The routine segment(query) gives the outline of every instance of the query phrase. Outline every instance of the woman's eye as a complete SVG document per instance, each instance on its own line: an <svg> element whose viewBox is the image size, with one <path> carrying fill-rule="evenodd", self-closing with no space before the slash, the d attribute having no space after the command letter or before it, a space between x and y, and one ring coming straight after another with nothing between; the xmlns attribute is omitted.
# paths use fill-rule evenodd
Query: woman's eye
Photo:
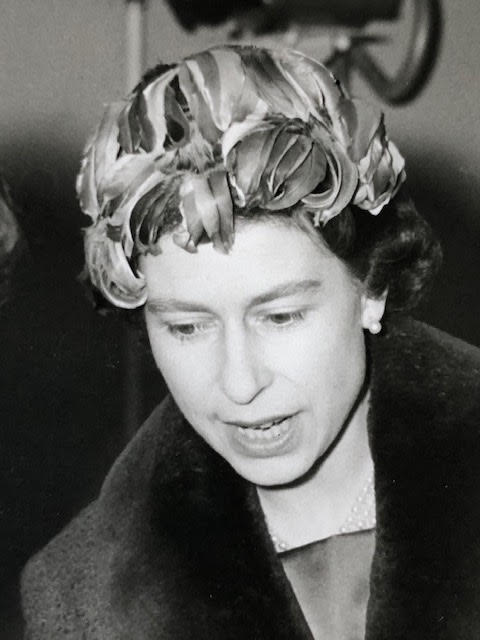
<svg viewBox="0 0 480 640"><path fill-rule="evenodd" d="M295 324L300 321L304 319L305 313L301 311L295 311L293 312L282 312L266 314L264 317L264 321L270 324L280 328L289 326Z"/></svg>
<svg viewBox="0 0 480 640"><path fill-rule="evenodd" d="M195 325L191 324L179 324L175 325L169 325L169 331L174 335L190 336L194 334L195 330Z"/></svg>
<svg viewBox="0 0 480 640"><path fill-rule="evenodd" d="M168 332L177 339L182 340L190 339L199 336L213 326L211 322L192 322L190 323L176 323L167 325Z"/></svg>

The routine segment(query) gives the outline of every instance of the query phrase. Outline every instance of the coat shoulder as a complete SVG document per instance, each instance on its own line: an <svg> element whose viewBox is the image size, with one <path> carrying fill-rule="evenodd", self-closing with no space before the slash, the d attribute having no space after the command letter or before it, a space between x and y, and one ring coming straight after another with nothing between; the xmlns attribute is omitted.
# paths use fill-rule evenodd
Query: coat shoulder
<svg viewBox="0 0 480 640"><path fill-rule="evenodd" d="M96 599L101 597L102 586L99 578L108 553L108 548L98 530L97 503L93 503L82 512L43 549L30 560L23 571L21 580L22 606L25 619L28 638L32 640L52 638L52 633L61 634L67 637L81 624L82 628L89 629L95 638L95 626L101 627Z"/></svg>
<svg viewBox="0 0 480 640"><path fill-rule="evenodd" d="M384 384L400 396L416 397L441 411L447 411L451 415L457 412L458 416L476 413L480 421L480 349L429 325L407 318L402 318L394 323L388 329L385 336L376 341L372 341L372 350L374 354L376 384L380 387Z"/></svg>
<svg viewBox="0 0 480 640"><path fill-rule="evenodd" d="M423 361L452 373L460 373L463 369L467 375L480 373L480 349L475 346L432 326L408 317L404 317L397 320L388 328L385 343L389 347L397 350L399 345L402 350L416 361ZM396 362L394 356L391 361Z"/></svg>
<svg viewBox="0 0 480 640"><path fill-rule="evenodd" d="M103 640L118 639L121 635L111 635L116 623L109 609L111 584L112 563L121 540L128 537L126 533L142 507L144 485L148 483L155 456L152 452L157 448L159 424L162 420L166 403L162 403L145 423L113 466L104 483L98 498L77 515L68 525L28 562L22 573L21 582L22 607L29 640L49 640L53 637L77 637L78 629L89 630L88 638Z"/></svg>

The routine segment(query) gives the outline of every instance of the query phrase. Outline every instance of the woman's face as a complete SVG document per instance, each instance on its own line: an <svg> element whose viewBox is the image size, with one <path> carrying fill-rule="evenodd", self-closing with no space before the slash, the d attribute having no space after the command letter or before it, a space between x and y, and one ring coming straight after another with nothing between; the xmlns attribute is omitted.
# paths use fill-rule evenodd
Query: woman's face
<svg viewBox="0 0 480 640"><path fill-rule="evenodd" d="M141 265L147 284L146 322L154 358L177 404L194 429L243 477L258 485L268 486L285 484L301 478L327 450L342 427L360 391L365 375L365 351L363 329L378 317L379 302L365 296L344 265L334 254L295 227L258 222L242 225L237 231L233 248L228 256L215 251L211 244L199 245L197 254L191 254L176 246L169 235L162 238L160 255L143 257Z"/></svg>

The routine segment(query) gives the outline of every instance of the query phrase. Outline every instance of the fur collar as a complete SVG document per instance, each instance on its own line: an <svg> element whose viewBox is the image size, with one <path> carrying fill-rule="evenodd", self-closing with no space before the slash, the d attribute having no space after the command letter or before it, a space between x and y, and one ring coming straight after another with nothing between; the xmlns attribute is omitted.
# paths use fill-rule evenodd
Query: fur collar
<svg viewBox="0 0 480 640"><path fill-rule="evenodd" d="M377 544L373 563L366 638L370 639L480 638L480 357L477 350L421 324L404 318L370 341L371 384L370 439L374 462L377 508ZM151 417L111 471L98 502L106 520L104 534L113 550L109 558L112 609L125 638L213 639L311 639L311 635L271 543L254 488L243 480L195 434L170 401Z"/></svg>

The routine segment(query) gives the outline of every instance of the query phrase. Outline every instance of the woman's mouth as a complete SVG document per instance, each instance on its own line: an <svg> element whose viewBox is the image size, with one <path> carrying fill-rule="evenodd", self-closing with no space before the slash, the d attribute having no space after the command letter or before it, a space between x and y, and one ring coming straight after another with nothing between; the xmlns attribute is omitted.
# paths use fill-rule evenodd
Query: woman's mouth
<svg viewBox="0 0 480 640"><path fill-rule="evenodd" d="M288 417L285 417L255 426L237 426L243 436L250 440L264 440L280 438L288 429Z"/></svg>
<svg viewBox="0 0 480 640"><path fill-rule="evenodd" d="M233 426L232 435L233 442L236 449L243 454L256 457L266 457L274 455L280 455L290 449L293 443L295 433L296 417L296 413L263 423L259 422L250 425L240 424Z"/></svg>

